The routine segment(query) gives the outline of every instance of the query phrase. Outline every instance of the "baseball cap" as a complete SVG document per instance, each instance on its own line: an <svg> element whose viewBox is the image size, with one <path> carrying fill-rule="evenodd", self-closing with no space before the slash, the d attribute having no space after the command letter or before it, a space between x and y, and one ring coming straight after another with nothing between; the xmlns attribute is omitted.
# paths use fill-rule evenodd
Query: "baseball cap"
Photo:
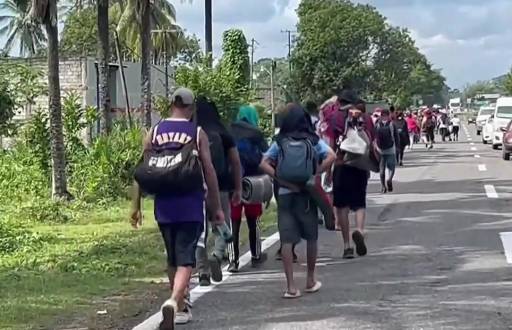
<svg viewBox="0 0 512 330"><path fill-rule="evenodd" d="M176 89L174 93L172 94L171 99L171 103L180 102L185 106L192 105L195 103L195 98L194 93L190 89L182 87Z"/></svg>

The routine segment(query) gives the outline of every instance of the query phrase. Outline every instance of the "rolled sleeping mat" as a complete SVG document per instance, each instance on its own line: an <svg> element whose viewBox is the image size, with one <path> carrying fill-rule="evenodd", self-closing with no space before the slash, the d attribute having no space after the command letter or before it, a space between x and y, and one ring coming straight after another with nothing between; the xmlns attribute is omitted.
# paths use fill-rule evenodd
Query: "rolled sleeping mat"
<svg viewBox="0 0 512 330"><path fill-rule="evenodd" d="M308 192L324 216L324 221L326 229L330 231L335 231L335 217L331 200L328 195L324 190L320 181L314 177L308 181L305 188Z"/></svg>
<svg viewBox="0 0 512 330"><path fill-rule="evenodd" d="M249 204L255 204L266 203L270 201L273 196L273 183L271 178L267 175L260 175L258 176L252 176L244 177L242 181L242 201Z"/></svg>

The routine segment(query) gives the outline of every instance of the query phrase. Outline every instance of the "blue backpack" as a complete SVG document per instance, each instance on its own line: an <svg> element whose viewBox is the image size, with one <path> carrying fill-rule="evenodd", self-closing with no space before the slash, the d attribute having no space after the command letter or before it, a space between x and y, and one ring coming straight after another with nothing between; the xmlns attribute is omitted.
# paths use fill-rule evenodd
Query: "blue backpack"
<svg viewBox="0 0 512 330"><path fill-rule="evenodd" d="M257 175L259 172L259 168L263 155L262 151L259 146L254 143L251 139L247 138L242 138L236 142L242 167L244 177L248 176Z"/></svg>
<svg viewBox="0 0 512 330"><path fill-rule="evenodd" d="M312 143L307 139L298 139L286 138L279 142L279 152L276 173L277 178L292 183L301 184L305 184L309 179L315 175L318 157L315 149Z"/></svg>

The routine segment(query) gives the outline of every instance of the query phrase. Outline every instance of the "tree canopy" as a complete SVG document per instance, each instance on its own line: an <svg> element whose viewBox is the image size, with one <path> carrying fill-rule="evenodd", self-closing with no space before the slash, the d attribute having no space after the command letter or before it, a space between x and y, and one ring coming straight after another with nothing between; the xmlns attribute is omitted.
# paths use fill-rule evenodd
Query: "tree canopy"
<svg viewBox="0 0 512 330"><path fill-rule="evenodd" d="M433 68L424 55L420 53L408 31L391 26L381 14L373 6L357 4L344 0L328 0L320 2L312 0L302 0L297 12L299 17L297 43L292 55L292 62L294 74L292 81L295 93L305 99L315 100L320 102L331 96L335 91L345 87L353 88L369 99L387 99L391 102L400 104L404 106L412 103L413 96L420 95L432 96L442 92L445 80L441 73Z"/></svg>

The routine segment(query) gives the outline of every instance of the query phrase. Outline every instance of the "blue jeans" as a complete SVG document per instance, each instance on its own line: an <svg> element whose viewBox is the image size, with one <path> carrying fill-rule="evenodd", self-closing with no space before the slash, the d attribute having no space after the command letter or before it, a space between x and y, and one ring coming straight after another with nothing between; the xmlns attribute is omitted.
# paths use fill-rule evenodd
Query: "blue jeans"
<svg viewBox="0 0 512 330"><path fill-rule="evenodd" d="M388 169L389 173L388 181L392 181L393 178L395 173L396 165L396 154L394 153L392 154L385 154L381 155L380 164L380 177L382 185L384 186L386 182L386 169Z"/></svg>

